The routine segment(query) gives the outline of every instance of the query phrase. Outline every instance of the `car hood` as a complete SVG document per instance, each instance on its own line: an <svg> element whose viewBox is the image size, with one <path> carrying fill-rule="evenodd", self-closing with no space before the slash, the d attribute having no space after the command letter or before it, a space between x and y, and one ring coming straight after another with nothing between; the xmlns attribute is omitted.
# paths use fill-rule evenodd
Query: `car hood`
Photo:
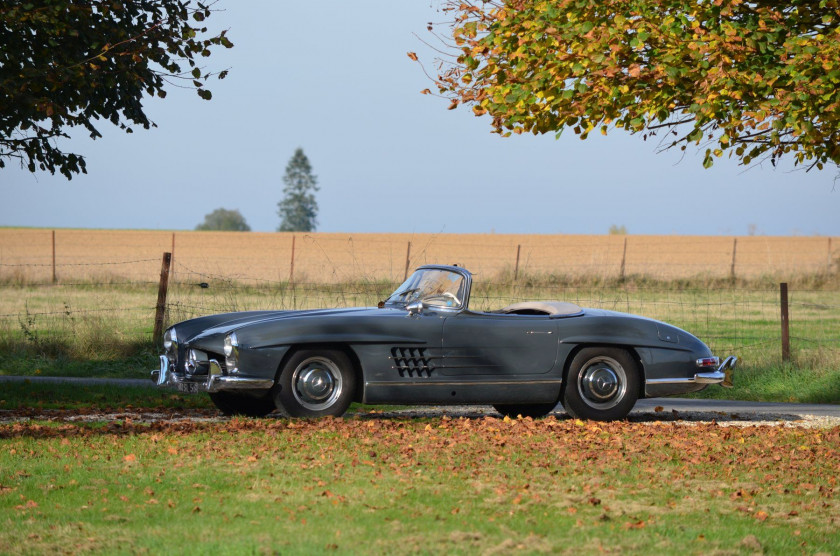
<svg viewBox="0 0 840 556"><path fill-rule="evenodd" d="M348 308L326 309L269 311L237 312L198 318L180 323L175 327L180 337L188 343L192 343L212 337L223 336L246 327L259 326L269 326L291 320L309 319L317 317L335 319L352 316L356 318L363 318L367 316L374 316L381 317L384 311L394 311L394 309L380 309L373 307L364 308ZM406 311L400 311L403 315Z"/></svg>

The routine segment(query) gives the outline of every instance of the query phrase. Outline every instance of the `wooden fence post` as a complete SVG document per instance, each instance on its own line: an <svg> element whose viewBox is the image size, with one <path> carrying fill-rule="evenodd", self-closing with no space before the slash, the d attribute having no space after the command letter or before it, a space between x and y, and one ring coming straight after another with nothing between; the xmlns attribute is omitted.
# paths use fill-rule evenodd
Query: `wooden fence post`
<svg viewBox="0 0 840 556"><path fill-rule="evenodd" d="M520 261L521 244L517 244L516 256L514 274L514 280L515 282L518 278L519 265Z"/></svg>
<svg viewBox="0 0 840 556"><path fill-rule="evenodd" d="M164 319L166 306L166 301L172 253L166 252L163 254L160 278L154 325L153 339L156 343L161 341L161 337L163 330Z"/></svg>
<svg viewBox="0 0 840 556"><path fill-rule="evenodd" d="M52 280L53 284L57 283L56 264L56 235L55 230L52 230Z"/></svg>
<svg viewBox="0 0 840 556"><path fill-rule="evenodd" d="M175 242L175 232L172 233L171 244L171 249L170 254L171 252L170 265L170 276L174 276L174 264Z"/></svg>
<svg viewBox="0 0 840 556"><path fill-rule="evenodd" d="M620 268L619 279L620 281L624 281L625 277L626 260L627 244L627 238L625 235L623 245L623 251Z"/></svg>
<svg viewBox="0 0 840 556"><path fill-rule="evenodd" d="M289 280L290 284L294 284L294 274L295 252L295 243L296 237L294 234L292 237L291 253L290 264L290 269Z"/></svg>
<svg viewBox="0 0 840 556"><path fill-rule="evenodd" d="M291 288L292 292L292 308L297 310L296 299L296 291L294 275L295 249L296 236L293 233L292 240L290 262L289 284Z"/></svg>
<svg viewBox="0 0 840 556"><path fill-rule="evenodd" d="M832 263L831 257L832 253L832 237L830 236L828 237L827 248L827 273L831 273Z"/></svg>
<svg viewBox="0 0 840 556"><path fill-rule="evenodd" d="M406 260L405 265L404 278L404 282L407 278L407 276L410 264L411 243L410 240L407 244Z"/></svg>
<svg viewBox="0 0 840 556"><path fill-rule="evenodd" d="M786 362L790 360L790 346L789 323L788 290L788 283L780 283L781 322L782 359Z"/></svg>
<svg viewBox="0 0 840 556"><path fill-rule="evenodd" d="M736 277L735 270L736 261L737 245L737 238L733 238L733 249L731 262L730 275L731 280L734 281Z"/></svg>

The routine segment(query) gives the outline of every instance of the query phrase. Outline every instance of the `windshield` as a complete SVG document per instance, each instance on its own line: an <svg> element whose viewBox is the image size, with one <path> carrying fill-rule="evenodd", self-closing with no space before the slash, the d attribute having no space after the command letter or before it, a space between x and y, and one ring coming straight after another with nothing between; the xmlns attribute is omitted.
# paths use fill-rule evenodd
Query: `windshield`
<svg viewBox="0 0 840 556"><path fill-rule="evenodd" d="M464 304L464 278L460 273L439 269L421 269L414 272L385 302L405 305L417 301L422 301L429 305L451 308L461 308Z"/></svg>

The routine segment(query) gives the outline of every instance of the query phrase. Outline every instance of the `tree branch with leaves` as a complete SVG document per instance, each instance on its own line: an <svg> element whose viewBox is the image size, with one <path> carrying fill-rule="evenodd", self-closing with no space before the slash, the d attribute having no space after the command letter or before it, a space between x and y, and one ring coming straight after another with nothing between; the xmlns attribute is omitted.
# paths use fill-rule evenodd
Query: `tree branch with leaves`
<svg viewBox="0 0 840 556"><path fill-rule="evenodd" d="M60 172L69 179L75 174L87 172L83 155L62 152L56 140L68 137L69 128L82 127L95 139L101 136L98 121L107 121L129 133L137 126L147 129L155 125L145 114L142 102L146 95L165 98L167 86L193 88L202 99L209 100L212 95L205 85L211 77L224 78L228 72L208 72L199 64L216 47L232 48L226 31L211 35L203 22L213 13L212 5L179 0L57 0L35 3L24 0L9 0L0 6L0 117L0 168L9 160L18 160L30 171Z"/></svg>
<svg viewBox="0 0 840 556"><path fill-rule="evenodd" d="M438 89L450 102L450 108L468 104L477 116L489 115L493 131L502 135L552 132L559 135L568 128L584 140L590 133L623 130L649 138L658 135L662 149L685 149L692 144L705 148L704 167L710 167L716 157L732 156L745 165L768 159L774 164L785 156L809 168L840 163L840 2L836 0L747 1L739 0L536 0L481 1L448 0L443 9L454 17L450 30L454 59L439 59Z"/></svg>

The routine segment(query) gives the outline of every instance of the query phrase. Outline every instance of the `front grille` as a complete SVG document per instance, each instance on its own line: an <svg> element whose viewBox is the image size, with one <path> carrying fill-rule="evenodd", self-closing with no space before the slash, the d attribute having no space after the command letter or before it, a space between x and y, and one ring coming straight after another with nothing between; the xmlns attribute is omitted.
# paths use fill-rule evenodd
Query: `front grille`
<svg viewBox="0 0 840 556"><path fill-rule="evenodd" d="M191 376L206 376L209 371L209 360L215 360L219 365L224 375L228 374L224 356L220 354L216 354L208 352L207 355L208 361L202 361L196 362L194 371L190 369L189 350L186 351L187 359L182 363L182 368L186 375Z"/></svg>
<svg viewBox="0 0 840 556"><path fill-rule="evenodd" d="M435 368L432 362L432 357L428 356L426 348L408 347L395 347L391 349L391 358L393 362L393 366L399 373L400 377L430 377Z"/></svg>

